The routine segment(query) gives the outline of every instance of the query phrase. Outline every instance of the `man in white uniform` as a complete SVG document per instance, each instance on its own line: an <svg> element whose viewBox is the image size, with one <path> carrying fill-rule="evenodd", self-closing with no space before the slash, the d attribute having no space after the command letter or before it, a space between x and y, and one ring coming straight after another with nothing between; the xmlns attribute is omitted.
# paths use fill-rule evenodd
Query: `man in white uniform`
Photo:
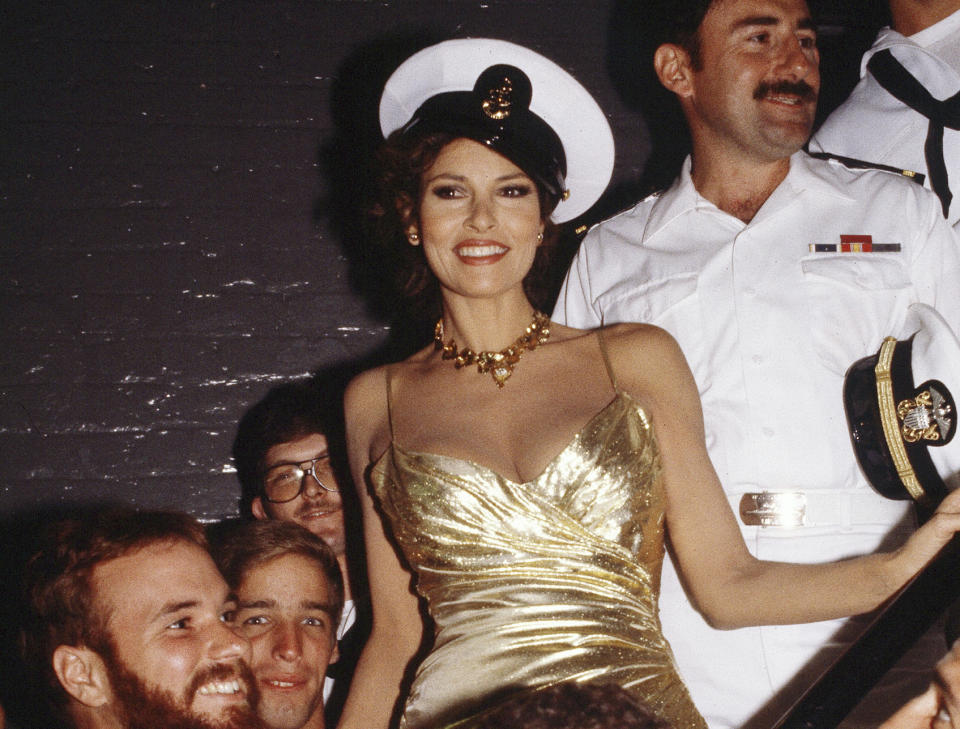
<svg viewBox="0 0 960 729"><path fill-rule="evenodd" d="M960 144L960 0L890 0L892 26L881 31L861 61L861 79L847 100L833 112L811 140L811 149L893 166L925 175L924 185L935 191L940 198L944 215L956 231L960 231Z"/></svg>
<svg viewBox="0 0 960 729"><path fill-rule="evenodd" d="M910 302L924 301L940 309L955 330L960 322L960 249L932 194L902 177L879 171L851 171L839 163L815 160L800 151L811 130L820 82L815 30L804 0L715 0L691 15L678 7L677 18L690 21L654 53L659 80L678 97L692 133L693 152L673 186L594 228L586 238L565 280L553 318L584 329L622 321L651 322L675 336L691 364L703 403L708 449L751 550L760 559L820 562L896 545L913 527L909 506L876 496L859 472L846 431L841 395L844 372L856 360L876 351L885 335L899 330ZM688 601L670 564L664 570L660 609L665 631L695 702L712 727L770 727L861 627L841 621L723 631L710 629Z"/></svg>

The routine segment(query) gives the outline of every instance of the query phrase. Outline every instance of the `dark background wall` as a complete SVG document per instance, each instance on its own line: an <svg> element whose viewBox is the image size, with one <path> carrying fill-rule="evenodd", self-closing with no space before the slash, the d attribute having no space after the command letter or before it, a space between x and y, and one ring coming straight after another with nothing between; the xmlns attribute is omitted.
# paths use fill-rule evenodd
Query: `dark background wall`
<svg viewBox="0 0 960 729"><path fill-rule="evenodd" d="M350 174L373 133L378 88L401 59L425 44L453 36L492 35L522 42L557 59L599 95L612 117L620 144L619 177L636 177L649 151L642 123L619 102L604 68L610 3L556 2L211 2L24 3L6 8L5 28L0 277L4 325L0 384L0 511L9 514L57 504L119 499L145 506L180 506L207 520L234 513L238 495L229 455L236 419L274 383L362 357L386 341L388 320L369 310L351 285L357 241L348 226L356 191Z"/></svg>
<svg viewBox="0 0 960 729"><path fill-rule="evenodd" d="M0 235L0 525L8 535L50 510L103 501L121 501L145 507L180 507L207 521L236 514L239 493L229 456L236 420L277 382L378 357L390 339L390 319L362 286L378 263L362 255L355 218L366 152L376 140L375 104L383 82L400 60L427 44L452 37L491 36L520 42L556 60L592 90L611 120L618 148L614 186L587 220L614 211L639 194L646 182L671 176L677 155L661 154L676 134L661 99L647 96L633 81L645 64L633 33L644 21L643 3L623 0L323 0L303 3L203 0L7 3L0 4ZM822 6L826 109L836 105L857 78L858 58L878 26L867 2ZM9 564L20 559L15 549L5 549Z"/></svg>

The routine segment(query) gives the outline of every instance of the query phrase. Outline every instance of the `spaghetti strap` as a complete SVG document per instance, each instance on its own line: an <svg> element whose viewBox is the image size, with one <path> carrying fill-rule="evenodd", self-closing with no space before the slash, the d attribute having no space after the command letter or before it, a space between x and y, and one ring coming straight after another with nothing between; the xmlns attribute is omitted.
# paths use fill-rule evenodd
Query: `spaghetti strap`
<svg viewBox="0 0 960 729"><path fill-rule="evenodd" d="M386 400L388 424L391 442L394 442L394 436L392 412L392 379L393 367L387 365L385 372Z"/></svg>
<svg viewBox="0 0 960 729"><path fill-rule="evenodd" d="M602 326L596 329L598 342L602 357L608 376L615 392L619 394L621 391L613 370L612 364L609 357L604 336L604 329Z"/></svg>

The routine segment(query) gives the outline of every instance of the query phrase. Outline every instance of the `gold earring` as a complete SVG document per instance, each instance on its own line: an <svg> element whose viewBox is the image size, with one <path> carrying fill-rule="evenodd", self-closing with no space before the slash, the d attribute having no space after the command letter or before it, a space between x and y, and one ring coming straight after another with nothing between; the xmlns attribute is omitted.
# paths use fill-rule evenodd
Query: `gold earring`
<svg viewBox="0 0 960 729"><path fill-rule="evenodd" d="M416 232L412 232L408 234L408 239L411 245L418 245L420 240L419 236Z"/></svg>
<svg viewBox="0 0 960 729"><path fill-rule="evenodd" d="M537 237L537 240L538 244L543 242L544 238L544 236L543 232L540 232Z"/></svg>

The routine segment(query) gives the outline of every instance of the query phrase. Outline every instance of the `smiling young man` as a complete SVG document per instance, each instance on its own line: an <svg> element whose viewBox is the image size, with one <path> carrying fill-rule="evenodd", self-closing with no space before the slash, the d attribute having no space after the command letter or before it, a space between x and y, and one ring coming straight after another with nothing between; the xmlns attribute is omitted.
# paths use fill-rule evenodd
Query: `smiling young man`
<svg viewBox="0 0 960 729"><path fill-rule="evenodd" d="M691 132L692 152L672 186L592 229L569 270L553 315L554 320L583 329L630 320L660 325L677 339L694 373L702 402L709 453L752 554L764 560L824 562L895 546L913 527L907 503L888 501L874 493L859 470L845 430L842 397L843 375L853 362L875 351L888 333L899 331L909 304L919 301L934 305L955 330L960 326L960 301L954 292L960 271L960 249L932 194L901 177L876 170L851 170L837 162L816 159L801 151L811 132L820 82L815 24L804 0L687 0L671 3L666 16L674 22L651 59L661 83L677 97ZM712 729L771 726L864 626L860 620L717 631L708 626L687 598L670 560L665 564L660 602L661 621L693 699ZM879 716L898 705L922 682L871 706ZM919 656L917 677L933 659Z"/></svg>
<svg viewBox="0 0 960 729"><path fill-rule="evenodd" d="M330 668L323 688L327 726L335 726L346 698L354 669L369 629L364 600L353 594L341 485L343 469L342 408L335 384L298 381L275 386L242 417L234 443L233 454L246 502L253 517L260 521L273 520L296 523L323 540L333 550L343 578L344 606L336 628L339 658Z"/></svg>
<svg viewBox="0 0 960 729"><path fill-rule="evenodd" d="M324 729L323 687L328 665L337 655L336 631L343 604L343 585L339 567L332 551L323 540L297 524L285 521L267 520L244 523L228 531L214 549L218 565L237 596L236 629L250 640L252 648L251 666L260 694L258 713L269 729Z"/></svg>
<svg viewBox="0 0 960 729"><path fill-rule="evenodd" d="M227 624L235 606L226 584L207 552L202 527L185 514L153 512L107 511L60 523L53 529L50 541L32 558L28 568L28 587L34 622L25 640L56 693L58 703L68 721L78 729L256 729L262 726L254 711L258 694L247 663L251 645Z"/></svg>

